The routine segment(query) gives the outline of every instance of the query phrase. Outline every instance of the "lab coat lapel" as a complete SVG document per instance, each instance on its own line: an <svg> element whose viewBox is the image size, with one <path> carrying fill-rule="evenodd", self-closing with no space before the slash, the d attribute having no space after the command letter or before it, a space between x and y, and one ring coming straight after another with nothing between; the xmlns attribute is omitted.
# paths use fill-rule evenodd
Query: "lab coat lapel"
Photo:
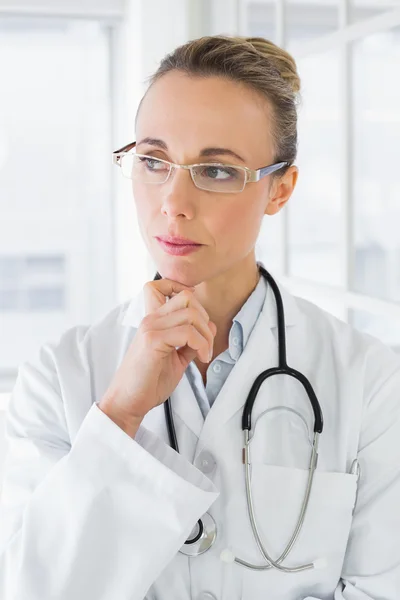
<svg viewBox="0 0 400 600"><path fill-rule="evenodd" d="M171 404L175 421L179 418L199 439L204 423L204 419L196 398L186 374L184 374L180 382L171 396Z"/></svg>
<svg viewBox="0 0 400 600"><path fill-rule="evenodd" d="M262 371L278 365L278 352L277 319L276 303L272 289L268 286L267 292L263 308L241 356L229 375L214 403L212 409L206 418L202 433L202 438L213 436L220 426L224 424L243 407L254 380ZM286 333L298 322L299 312L295 299L279 285L284 305Z"/></svg>

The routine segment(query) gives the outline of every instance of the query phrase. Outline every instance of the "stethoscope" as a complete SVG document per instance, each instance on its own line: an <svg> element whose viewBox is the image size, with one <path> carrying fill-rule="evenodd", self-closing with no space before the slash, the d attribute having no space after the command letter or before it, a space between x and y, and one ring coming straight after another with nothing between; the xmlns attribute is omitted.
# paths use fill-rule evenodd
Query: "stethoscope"
<svg viewBox="0 0 400 600"><path fill-rule="evenodd" d="M315 470L317 466L319 437L323 429L323 417L320 405L310 382L302 373L288 366L286 355L285 317L282 298L278 286L273 278L262 265L258 265L261 273L265 278L273 291L276 303L277 311L278 343L279 365L264 371L256 378L248 395L242 414L242 428L244 435L243 459L245 470L246 495L250 522L256 543L266 563L265 565L254 565L237 557L230 550L224 550L221 555L221 559L225 562L234 562L253 570L264 570L273 568L286 573L294 573L320 567L322 559L306 564L293 567L286 567L281 564L287 557L293 548L298 538L303 525L309 502ZM251 420L252 410L259 390L264 381L275 375L288 375L298 380L303 386L311 404L314 415L314 434L305 493L297 523L292 535L285 549L276 561L269 555L264 546L256 523L250 479L250 446ZM217 535L216 523L210 514L206 513L197 523L190 536L179 551L188 556L198 556L207 551L213 544ZM179 452L170 399L169 397L164 404L165 414L170 446ZM154 280L162 277L157 273Z"/></svg>

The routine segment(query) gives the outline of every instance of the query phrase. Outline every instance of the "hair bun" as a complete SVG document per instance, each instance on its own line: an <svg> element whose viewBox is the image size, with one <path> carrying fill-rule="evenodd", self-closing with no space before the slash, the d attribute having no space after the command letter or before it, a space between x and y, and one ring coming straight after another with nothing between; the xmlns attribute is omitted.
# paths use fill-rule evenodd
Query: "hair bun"
<svg viewBox="0 0 400 600"><path fill-rule="evenodd" d="M271 63L279 72L282 78L286 80L290 85L294 93L299 93L301 88L301 83L299 75L298 75L296 63L292 55L282 48L278 46L269 40L261 37L247 37L242 39L252 45L254 49Z"/></svg>

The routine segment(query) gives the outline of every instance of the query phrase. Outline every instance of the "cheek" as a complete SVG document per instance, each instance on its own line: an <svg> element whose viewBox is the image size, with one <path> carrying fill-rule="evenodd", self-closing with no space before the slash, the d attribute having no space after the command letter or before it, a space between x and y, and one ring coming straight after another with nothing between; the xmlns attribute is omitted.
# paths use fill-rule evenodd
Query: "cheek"
<svg viewBox="0 0 400 600"><path fill-rule="evenodd" d="M264 211L264 207L257 199L245 197L243 193L243 198L233 201L229 204L224 205L223 210L216 211L212 220L213 234L216 241L219 246L224 245L228 247L237 246L245 247L252 246L256 239L260 228Z"/></svg>

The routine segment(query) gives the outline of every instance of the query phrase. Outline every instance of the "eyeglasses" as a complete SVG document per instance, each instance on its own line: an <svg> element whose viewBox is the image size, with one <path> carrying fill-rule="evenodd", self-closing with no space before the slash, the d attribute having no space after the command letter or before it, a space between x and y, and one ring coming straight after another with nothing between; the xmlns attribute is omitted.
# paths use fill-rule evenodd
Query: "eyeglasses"
<svg viewBox="0 0 400 600"><path fill-rule="evenodd" d="M137 142L133 142L114 152L113 153L113 163L121 167L122 172L125 177L147 184L164 184L170 176L172 171L179 168L189 170L194 185L201 190L226 193L233 193L242 192L246 184L250 182L256 182L270 174L290 164L286 161L278 163L255 170L242 166L219 163L203 163L188 165L175 163L152 156L132 152Z"/></svg>

